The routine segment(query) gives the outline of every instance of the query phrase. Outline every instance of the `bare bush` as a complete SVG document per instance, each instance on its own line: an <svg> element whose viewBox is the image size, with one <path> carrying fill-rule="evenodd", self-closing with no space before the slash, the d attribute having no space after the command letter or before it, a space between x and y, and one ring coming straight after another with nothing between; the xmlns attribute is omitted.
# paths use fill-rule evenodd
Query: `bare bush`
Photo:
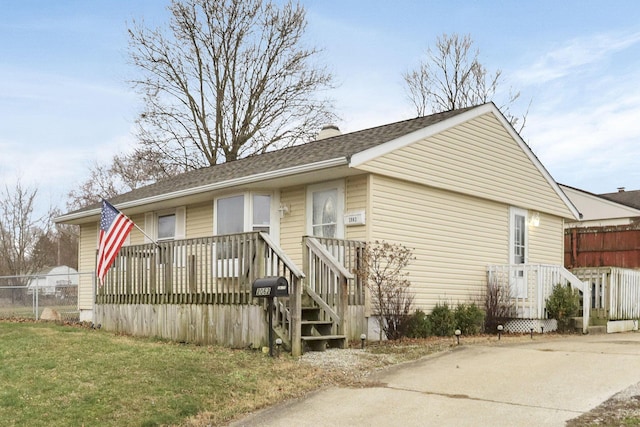
<svg viewBox="0 0 640 427"><path fill-rule="evenodd" d="M375 243L367 245L364 251L361 265L358 272L363 279L371 293L372 302L380 330L390 340L398 339L404 335L404 331L413 301L414 296L409 290L410 282L407 277L408 273L404 270L414 258L412 250L400 244L393 244L386 242L375 241Z"/></svg>

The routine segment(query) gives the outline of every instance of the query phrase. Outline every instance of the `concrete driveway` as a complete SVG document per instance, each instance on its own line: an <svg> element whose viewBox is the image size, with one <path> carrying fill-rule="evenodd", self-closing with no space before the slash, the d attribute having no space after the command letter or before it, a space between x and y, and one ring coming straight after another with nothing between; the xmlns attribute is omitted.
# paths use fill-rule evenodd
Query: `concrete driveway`
<svg viewBox="0 0 640 427"><path fill-rule="evenodd" d="M263 410L233 424L235 426L493 426L564 426L566 421L592 409L616 393L640 382L640 333L581 336L548 340L535 335L531 343L464 346L464 341L455 351L424 358L418 361L393 367L376 375L379 385L369 388L333 388L317 392L303 399L293 401Z"/></svg>

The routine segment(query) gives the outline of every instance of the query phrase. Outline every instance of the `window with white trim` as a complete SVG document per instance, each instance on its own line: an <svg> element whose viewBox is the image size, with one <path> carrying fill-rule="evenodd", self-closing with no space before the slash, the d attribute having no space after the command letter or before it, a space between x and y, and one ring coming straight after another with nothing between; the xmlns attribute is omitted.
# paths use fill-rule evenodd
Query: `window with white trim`
<svg viewBox="0 0 640 427"><path fill-rule="evenodd" d="M253 192L218 198L215 202L215 235L221 235L255 231L259 231L271 234L273 225L271 222L272 212L275 208L272 202L273 197L270 193Z"/></svg>
<svg viewBox="0 0 640 427"><path fill-rule="evenodd" d="M158 241L179 240L185 238L186 224L186 207L182 206L174 209L164 210L156 212L150 212L145 215L145 222L144 226L145 232L148 236L145 236L145 242L150 243L149 237Z"/></svg>

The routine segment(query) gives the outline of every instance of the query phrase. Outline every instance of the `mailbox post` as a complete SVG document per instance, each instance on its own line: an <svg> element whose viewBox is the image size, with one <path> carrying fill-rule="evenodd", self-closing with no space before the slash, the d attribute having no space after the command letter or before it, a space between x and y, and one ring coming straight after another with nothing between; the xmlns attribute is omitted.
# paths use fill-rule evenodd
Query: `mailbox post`
<svg viewBox="0 0 640 427"><path fill-rule="evenodd" d="M269 339L269 355L273 358L273 299L276 297L289 297L287 278L281 277L268 277L255 280L252 285L252 296L258 298L266 298L268 303L268 317Z"/></svg>

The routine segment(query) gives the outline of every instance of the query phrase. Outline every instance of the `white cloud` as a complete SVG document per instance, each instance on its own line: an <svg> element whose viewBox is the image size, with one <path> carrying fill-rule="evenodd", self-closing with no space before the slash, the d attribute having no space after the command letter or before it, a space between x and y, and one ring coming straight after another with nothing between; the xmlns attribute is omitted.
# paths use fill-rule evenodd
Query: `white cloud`
<svg viewBox="0 0 640 427"><path fill-rule="evenodd" d="M601 61L608 56L640 43L640 31L626 34L613 33L599 34L570 40L563 45L545 54L529 67L516 73L516 79L522 84L543 84L556 79L562 78L580 70L587 66Z"/></svg>

